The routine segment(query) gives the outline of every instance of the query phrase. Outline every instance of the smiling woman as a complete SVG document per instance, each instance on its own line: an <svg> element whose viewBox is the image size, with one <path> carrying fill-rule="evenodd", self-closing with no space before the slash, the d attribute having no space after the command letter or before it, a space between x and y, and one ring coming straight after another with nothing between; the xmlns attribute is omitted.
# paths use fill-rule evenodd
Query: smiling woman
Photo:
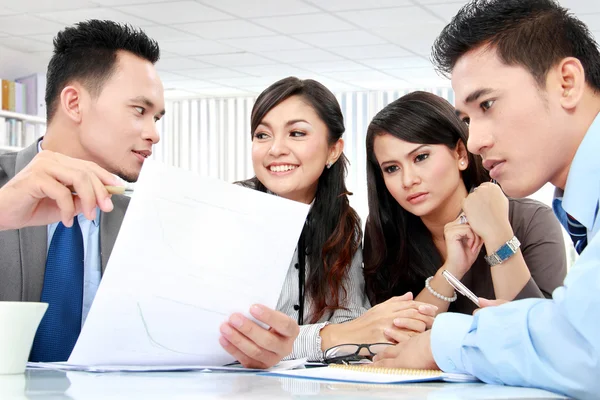
<svg viewBox="0 0 600 400"><path fill-rule="evenodd" d="M247 187L311 205L311 209L296 252L289 268L277 309L292 317L302 326L291 356L320 360L328 343L321 343L320 330L330 323L345 322L362 314L369 306L364 289L361 245L362 231L359 217L349 204L345 178L348 161L343 153L343 117L338 103L333 94L318 82L290 77L274 83L259 96L253 108L251 120L252 136L252 157L255 177L239 183Z"/></svg>
<svg viewBox="0 0 600 400"><path fill-rule="evenodd" d="M315 197L319 180L327 164L332 165L342 153L343 140L334 136L329 140L328 128L326 124L318 115L314 108L300 96L294 95L284 100L266 113L253 132L252 160L256 178L277 195L305 203L310 204Z"/></svg>

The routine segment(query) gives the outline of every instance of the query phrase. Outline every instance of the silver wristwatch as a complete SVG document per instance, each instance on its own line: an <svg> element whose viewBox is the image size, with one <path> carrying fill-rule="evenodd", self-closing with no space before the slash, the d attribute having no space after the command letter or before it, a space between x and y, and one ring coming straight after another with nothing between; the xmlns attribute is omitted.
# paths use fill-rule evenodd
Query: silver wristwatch
<svg viewBox="0 0 600 400"><path fill-rule="evenodd" d="M488 256L485 256L485 259L490 266L494 266L503 262L509 258L516 253L520 246L520 243L516 236L514 236L509 240L496 251Z"/></svg>

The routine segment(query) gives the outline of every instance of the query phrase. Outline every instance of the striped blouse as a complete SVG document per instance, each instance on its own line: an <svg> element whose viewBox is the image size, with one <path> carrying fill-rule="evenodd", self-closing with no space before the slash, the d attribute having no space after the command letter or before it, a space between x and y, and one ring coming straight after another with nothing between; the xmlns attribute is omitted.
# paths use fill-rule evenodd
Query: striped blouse
<svg viewBox="0 0 600 400"><path fill-rule="evenodd" d="M300 333L294 344L292 353L285 359L293 359L307 357L309 361L323 361L323 354L321 343L320 330L329 323L342 323L357 318L370 308L370 304L366 294L363 274L362 251L360 247L353 257L352 264L343 282L346 292L346 297L343 305L346 309L340 309L327 313L315 324L308 324L300 326ZM298 320L298 312L294 306L298 306L299 294L299 274L296 265L298 261L297 248L288 270L277 306L277 310L284 313L294 319ZM304 315L304 321L311 321L313 303L307 293L305 298ZM307 260L306 269L308 278L309 265ZM340 297L344 293L340 290Z"/></svg>
<svg viewBox="0 0 600 400"><path fill-rule="evenodd" d="M284 359L308 358L309 361L323 361L323 354L321 343L320 330L329 323L343 323L357 318L371 307L366 292L363 271L362 249L360 247L353 257L352 264L343 281L346 292L345 302L342 303L343 309L339 309L332 313L325 313L317 323L300 326L300 332L294 344L292 353ZM294 306L299 307L299 272L296 266L298 262L298 251L297 247L287 272L286 276L276 309L289 316L296 321L298 320L298 311ZM304 306L304 321L310 321L313 303L307 293ZM234 183L248 188L255 189L251 180L240 182ZM308 279L310 268L307 258L306 263L306 279ZM340 299L344 293L340 290ZM268 190L268 194L276 195Z"/></svg>

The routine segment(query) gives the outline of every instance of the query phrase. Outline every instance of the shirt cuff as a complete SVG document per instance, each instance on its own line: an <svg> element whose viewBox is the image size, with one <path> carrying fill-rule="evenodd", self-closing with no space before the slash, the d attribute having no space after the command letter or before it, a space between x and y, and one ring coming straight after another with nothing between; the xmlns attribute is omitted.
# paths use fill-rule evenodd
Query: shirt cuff
<svg viewBox="0 0 600 400"><path fill-rule="evenodd" d="M306 358L310 361L322 362L323 360L324 354L321 347L321 340L320 331L330 322L323 322L321 323L305 325L300 326L300 332L294 343L292 352L289 356L284 358L284 360Z"/></svg>
<svg viewBox="0 0 600 400"><path fill-rule="evenodd" d="M468 373L465 368L462 358L462 346L465 337L471 329L473 321L473 317L466 314L451 313L447 312L439 315L435 318L431 334L431 349L435 362L442 371L450 373Z"/></svg>

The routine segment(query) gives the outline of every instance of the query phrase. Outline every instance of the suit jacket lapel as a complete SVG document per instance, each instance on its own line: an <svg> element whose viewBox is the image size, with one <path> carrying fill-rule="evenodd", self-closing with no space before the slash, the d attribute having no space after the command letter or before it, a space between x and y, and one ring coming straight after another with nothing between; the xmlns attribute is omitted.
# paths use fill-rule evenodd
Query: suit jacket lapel
<svg viewBox="0 0 600 400"><path fill-rule="evenodd" d="M47 254L47 226L38 226L19 229L20 252L23 281L23 301L40 301L45 269L45 265ZM15 175L19 173L35 156L37 153L38 140L36 142L17 154L15 169Z"/></svg>
<svg viewBox="0 0 600 400"><path fill-rule="evenodd" d="M129 197L118 195L113 195L112 199L114 207L113 211L109 213L102 212L100 218L100 241L101 261L102 273L103 275L113 248L125 214L129 201Z"/></svg>

